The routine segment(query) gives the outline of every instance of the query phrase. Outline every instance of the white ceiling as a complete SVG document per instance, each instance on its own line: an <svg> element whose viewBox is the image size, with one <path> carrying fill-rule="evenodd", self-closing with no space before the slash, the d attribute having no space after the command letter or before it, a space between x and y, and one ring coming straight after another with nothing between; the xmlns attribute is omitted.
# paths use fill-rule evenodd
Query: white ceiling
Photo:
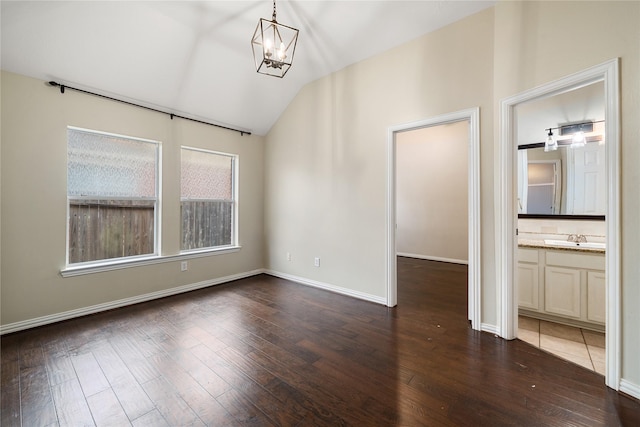
<svg viewBox="0 0 640 427"><path fill-rule="evenodd" d="M5 70L45 80L51 80L172 112L264 135L271 127L302 86L332 72L406 42L493 5L496 1L277 1L277 22L298 28L300 33L292 68L283 79L257 74L254 67L250 39L260 18L271 19L272 1L105 1L2 1L1 5L1 66Z"/></svg>

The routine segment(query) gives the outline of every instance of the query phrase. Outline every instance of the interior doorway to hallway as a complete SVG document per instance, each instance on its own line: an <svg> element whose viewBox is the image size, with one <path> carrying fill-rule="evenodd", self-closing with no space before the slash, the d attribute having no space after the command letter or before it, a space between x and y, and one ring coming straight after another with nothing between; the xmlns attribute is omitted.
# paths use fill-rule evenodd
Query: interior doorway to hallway
<svg viewBox="0 0 640 427"><path fill-rule="evenodd" d="M396 136L396 248L399 256L463 264L468 264L468 134L469 122L465 120L451 123L442 124L399 132Z"/></svg>
<svg viewBox="0 0 640 427"><path fill-rule="evenodd" d="M466 129L466 160L467 177L466 206L461 209L467 210L462 214L466 219L466 240L462 245L466 251L468 267L468 316L474 329L481 330L480 313L480 242L479 238L480 218L479 143L479 109L475 108L435 117L421 121L391 127L388 131L388 174L387 233L388 237L387 264L387 306L395 306L397 302L396 258L399 249L406 255L413 252L426 252L430 250L422 239L411 236L410 225L406 231L404 222L401 229L398 219L412 216L405 211L404 200L398 205L398 197L412 197L398 192L398 181L412 178L397 175L401 167L397 157L406 154L398 152L399 141L406 135L419 135L419 130L457 125L460 121ZM451 243L441 240L447 252L424 254L413 253L441 261L463 261L464 256L460 255L460 242ZM418 142L416 150L433 148L426 145L421 147ZM412 191L420 193L421 188L413 188ZM398 248L398 237L404 247ZM435 202L446 203L443 199ZM423 206L418 209L429 209ZM438 156L436 152L430 156ZM421 224L421 228L429 230ZM415 224L416 218L411 221Z"/></svg>

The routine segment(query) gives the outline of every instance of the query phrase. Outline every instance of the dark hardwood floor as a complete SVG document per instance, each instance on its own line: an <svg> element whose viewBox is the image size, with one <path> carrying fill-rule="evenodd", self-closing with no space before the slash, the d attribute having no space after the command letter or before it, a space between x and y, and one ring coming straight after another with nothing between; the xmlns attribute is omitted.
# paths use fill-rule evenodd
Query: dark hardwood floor
<svg viewBox="0 0 640 427"><path fill-rule="evenodd" d="M640 403L604 387L603 376L552 356L519 340L505 341L487 333L472 331L466 318L466 266L398 258L399 291L397 308L388 308L263 275L160 300L4 336L1 340L1 426L108 426L230 426L253 425L310 426L354 425L359 426L501 426L640 426Z"/></svg>

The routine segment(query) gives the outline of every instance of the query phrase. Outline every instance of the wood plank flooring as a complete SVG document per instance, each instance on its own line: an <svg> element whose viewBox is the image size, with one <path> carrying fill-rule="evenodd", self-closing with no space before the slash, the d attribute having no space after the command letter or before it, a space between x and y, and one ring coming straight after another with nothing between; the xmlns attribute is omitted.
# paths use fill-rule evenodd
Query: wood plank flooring
<svg viewBox="0 0 640 427"><path fill-rule="evenodd" d="M505 341L487 333L472 331L466 318L466 267L453 264L398 258L398 306L392 309L263 275L160 300L4 336L1 340L1 426L336 426L343 425L366 426L640 426L640 402L605 388L602 376L574 364L559 359L521 341Z"/></svg>

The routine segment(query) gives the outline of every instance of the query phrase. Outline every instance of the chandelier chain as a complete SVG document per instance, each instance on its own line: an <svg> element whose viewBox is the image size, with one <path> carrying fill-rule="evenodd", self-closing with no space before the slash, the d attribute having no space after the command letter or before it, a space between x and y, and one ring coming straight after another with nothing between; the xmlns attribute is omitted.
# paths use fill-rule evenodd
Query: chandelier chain
<svg viewBox="0 0 640 427"><path fill-rule="evenodd" d="M273 8L272 21L275 22L276 22L276 1L274 0L273 3Z"/></svg>

